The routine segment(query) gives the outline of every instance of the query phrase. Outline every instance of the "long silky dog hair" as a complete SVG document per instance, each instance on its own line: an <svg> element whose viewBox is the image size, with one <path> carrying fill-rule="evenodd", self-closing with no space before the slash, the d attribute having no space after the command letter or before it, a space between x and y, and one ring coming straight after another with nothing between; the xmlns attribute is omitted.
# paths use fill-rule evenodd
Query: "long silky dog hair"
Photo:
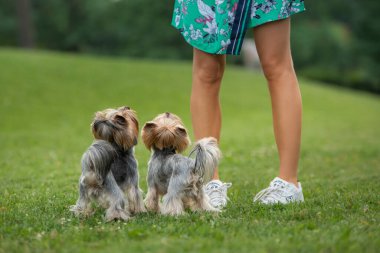
<svg viewBox="0 0 380 253"><path fill-rule="evenodd" d="M145 200L145 204L148 210L170 215L183 215L185 207L195 211L203 210L208 211L220 211L210 205L208 197L204 192L203 185L210 180L219 161L221 154L216 139L212 137L200 139L195 145L190 154L195 156L195 159L179 154L184 151L188 146L190 142L187 131L179 117L174 114L168 112L159 115L154 119L146 123L142 130L142 138L145 145L151 152L151 157L148 164L148 174L147 178L148 188L148 192ZM160 196L163 196L161 208L160 209L159 200Z"/></svg>
<svg viewBox="0 0 380 253"><path fill-rule="evenodd" d="M105 217L106 221L118 219L126 220L130 217L130 213L136 213L145 211L142 199L142 192L139 187L138 182L139 176L137 168L137 162L134 156L134 147L137 143L138 133L138 121L135 112L128 107L124 106L117 109L108 109L97 112L91 125L91 129L95 140L92 144L82 156L82 173L79 180L79 197L75 205L69 209L77 215L89 215L92 213L91 206L91 200L97 201L102 206L107 209Z"/></svg>

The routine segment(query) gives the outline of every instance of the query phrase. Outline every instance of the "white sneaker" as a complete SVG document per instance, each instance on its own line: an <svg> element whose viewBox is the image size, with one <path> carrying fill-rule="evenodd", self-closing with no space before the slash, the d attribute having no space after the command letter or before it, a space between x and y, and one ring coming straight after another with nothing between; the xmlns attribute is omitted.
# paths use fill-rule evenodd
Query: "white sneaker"
<svg viewBox="0 0 380 253"><path fill-rule="evenodd" d="M212 180L205 185L204 188L205 193L208 195L209 199L209 203L215 208L221 209L226 206L229 199L227 196L227 189L232 186L232 183L223 183L219 180Z"/></svg>
<svg viewBox="0 0 380 253"><path fill-rule="evenodd" d="M272 180L269 187L259 192L254 198L253 202L258 202L264 204L288 204L292 202L304 202L304 196L303 198L302 188L300 183L298 183L298 188L294 185L278 177Z"/></svg>

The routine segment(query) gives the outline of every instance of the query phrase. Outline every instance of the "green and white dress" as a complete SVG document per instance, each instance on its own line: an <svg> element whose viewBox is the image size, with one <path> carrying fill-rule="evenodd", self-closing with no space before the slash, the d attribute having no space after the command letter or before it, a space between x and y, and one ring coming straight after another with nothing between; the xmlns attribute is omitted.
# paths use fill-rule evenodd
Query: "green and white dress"
<svg viewBox="0 0 380 253"><path fill-rule="evenodd" d="M228 54L239 55L243 40L247 29L255 27L268 22L287 18L293 14L305 11L304 0L175 0L174 13L173 11L172 25L179 30L187 42L194 47L206 52L214 54Z"/></svg>

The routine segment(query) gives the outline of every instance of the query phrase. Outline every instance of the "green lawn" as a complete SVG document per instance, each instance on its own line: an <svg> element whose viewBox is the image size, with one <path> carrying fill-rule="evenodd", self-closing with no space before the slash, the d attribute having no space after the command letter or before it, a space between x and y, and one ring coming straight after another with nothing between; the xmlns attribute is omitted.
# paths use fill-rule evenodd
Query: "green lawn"
<svg viewBox="0 0 380 253"><path fill-rule="evenodd" d="M89 125L95 111L110 107L129 105L137 111L141 125L161 112L170 111L182 117L187 127L191 129L189 98L191 78L191 64L187 62L164 62L87 57L43 52L35 53L0 49L0 252L234 252L380 252L380 100L378 96L323 85L300 79L304 103L304 121L300 179L303 184L306 203L299 205L265 207L251 203L253 195L267 185L277 172L278 162L272 129L270 103L265 81L261 75L230 67L226 72L221 97L224 117L221 146L224 156L220 167L222 179L234 183L229 193L231 200L227 209L219 215L192 213L179 218L164 217L151 213L139 215L129 222L103 223L103 211L99 208L94 217L84 220L73 217L67 208L76 202L81 155L92 141ZM140 172L140 186L146 191L145 179L149 154L140 142L136 149Z"/></svg>

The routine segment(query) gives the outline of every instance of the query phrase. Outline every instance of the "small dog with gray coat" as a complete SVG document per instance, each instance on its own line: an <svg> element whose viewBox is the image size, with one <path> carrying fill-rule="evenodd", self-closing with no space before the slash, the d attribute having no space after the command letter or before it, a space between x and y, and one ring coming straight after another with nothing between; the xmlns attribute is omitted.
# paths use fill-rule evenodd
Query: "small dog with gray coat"
<svg viewBox="0 0 380 253"><path fill-rule="evenodd" d="M129 219L131 213L136 213L146 211L142 199L142 191L140 190L138 182L139 176L137 168L137 162L134 156L134 147L137 143L138 133L138 124L136 113L127 106L116 109L108 109L97 112L91 126L92 132L96 140L92 144L82 156L82 173L79 180L79 197L75 205L69 209L76 215L82 215L86 216L92 214L91 205L93 199L106 209L105 220L110 221L117 219L125 220Z"/></svg>
<svg viewBox="0 0 380 253"><path fill-rule="evenodd" d="M176 216L184 214L185 208L189 208L194 211L221 211L209 205L209 197L204 193L203 185L210 180L220 159L221 155L216 139L212 137L202 139L197 142L188 157L179 154L186 149L190 142L187 132L180 118L172 113L167 112L159 115L153 120L145 124L142 130L142 138L145 145L152 153L148 165L148 174L147 178L148 188L148 192L145 200L145 204L148 210L157 212L159 211L163 214ZM163 196L160 208L159 201L159 196ZM195 159L189 158L193 154L195 155Z"/></svg>

